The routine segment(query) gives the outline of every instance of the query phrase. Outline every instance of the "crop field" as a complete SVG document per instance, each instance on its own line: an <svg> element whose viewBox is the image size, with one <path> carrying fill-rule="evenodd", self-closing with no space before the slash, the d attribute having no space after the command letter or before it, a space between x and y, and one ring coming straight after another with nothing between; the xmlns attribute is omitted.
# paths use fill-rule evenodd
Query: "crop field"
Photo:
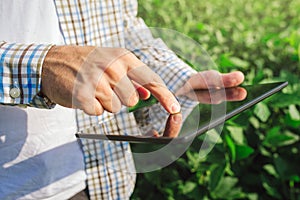
<svg viewBox="0 0 300 200"><path fill-rule="evenodd" d="M281 92L267 99L225 123L220 139L209 154L204 157L199 157L199 152L192 147L203 141L202 137L197 138L195 143L177 161L162 169L138 175L135 191L132 197L133 200L174 199L213 199L241 199L258 200L279 199L300 200L300 69L300 0L212 0L208 1L198 0L139 0L139 14L150 27L166 28L180 32L200 44L222 73L240 69L246 76L245 84L253 84L277 81L288 81L289 85Z"/></svg>

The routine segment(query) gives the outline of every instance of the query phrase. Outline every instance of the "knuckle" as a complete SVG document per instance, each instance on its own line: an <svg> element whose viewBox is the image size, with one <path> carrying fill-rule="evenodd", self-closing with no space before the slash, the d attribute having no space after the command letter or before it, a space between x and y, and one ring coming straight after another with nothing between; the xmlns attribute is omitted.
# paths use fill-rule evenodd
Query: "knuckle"
<svg viewBox="0 0 300 200"><path fill-rule="evenodd" d="M218 98L211 98L210 101L211 104L215 104L216 105L222 103L222 100Z"/></svg>
<svg viewBox="0 0 300 200"><path fill-rule="evenodd" d="M102 107L99 103L95 103L93 104L88 105L86 103L82 108L82 109L86 114L91 115L102 115L104 111Z"/></svg>
<svg viewBox="0 0 300 200"><path fill-rule="evenodd" d="M111 98L113 94L112 95L112 90L110 88L106 88L102 87L96 91L96 95L95 96L99 99L105 101L110 100L108 99L112 99Z"/></svg>
<svg viewBox="0 0 300 200"><path fill-rule="evenodd" d="M119 83L125 78L127 77L126 70L127 72L127 67L122 63L119 61L117 61L110 66L110 67L105 70L105 76L103 78L107 79L105 81L109 83L110 85L114 87Z"/></svg>
<svg viewBox="0 0 300 200"><path fill-rule="evenodd" d="M109 112L113 113L117 113L121 110L121 106L113 106Z"/></svg>
<svg viewBox="0 0 300 200"><path fill-rule="evenodd" d="M105 112L104 111L102 108L101 110L97 110L96 113L96 115L101 115Z"/></svg>
<svg viewBox="0 0 300 200"><path fill-rule="evenodd" d="M94 115L98 116L103 114L104 112L104 110L102 109L96 109L92 111L88 113L89 112L85 112L90 115Z"/></svg>
<svg viewBox="0 0 300 200"><path fill-rule="evenodd" d="M89 98L85 95L83 93L79 93L75 98L74 96L72 102L76 107L80 108L84 108L86 104L89 100Z"/></svg>
<svg viewBox="0 0 300 200"><path fill-rule="evenodd" d="M160 84L164 83L160 76L158 74L154 73L153 72L152 77L153 81L159 83Z"/></svg>
<svg viewBox="0 0 300 200"><path fill-rule="evenodd" d="M120 101L116 95L111 91L110 90L108 95L106 95L102 94L97 96L98 101L100 102L104 110L105 110L111 113L115 113L119 111L120 111L122 106Z"/></svg>
<svg viewBox="0 0 300 200"><path fill-rule="evenodd" d="M104 110L108 111L106 112L114 113L115 110L110 106L103 106Z"/></svg>
<svg viewBox="0 0 300 200"><path fill-rule="evenodd" d="M115 59L121 62L125 62L129 59L130 59L135 55L127 49L123 48L116 48L115 53L118 59Z"/></svg>
<svg viewBox="0 0 300 200"><path fill-rule="evenodd" d="M111 113L116 113L121 110L120 109L120 108L110 106L106 106L105 105L104 110Z"/></svg>
<svg viewBox="0 0 300 200"><path fill-rule="evenodd" d="M156 80L152 80L147 83L145 83L145 85L151 88L157 88L166 89L166 87L164 83Z"/></svg>

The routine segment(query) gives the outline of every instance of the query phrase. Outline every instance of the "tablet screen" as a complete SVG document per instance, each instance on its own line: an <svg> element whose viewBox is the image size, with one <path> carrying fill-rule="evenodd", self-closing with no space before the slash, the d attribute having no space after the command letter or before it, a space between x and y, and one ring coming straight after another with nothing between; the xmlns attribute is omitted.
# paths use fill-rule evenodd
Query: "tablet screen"
<svg viewBox="0 0 300 200"><path fill-rule="evenodd" d="M196 137L215 127L223 125L225 121L247 109L284 88L289 83L285 82L278 82L276 83L272 83L252 85L224 89L204 90L196 90L177 97L182 107L182 111L177 114L169 115L157 102L156 104L138 109L133 112L136 120L140 128L141 135L106 135L86 134L82 132L75 135L80 138L97 139L134 142L159 143L163 143L176 142L181 143L193 140Z"/></svg>

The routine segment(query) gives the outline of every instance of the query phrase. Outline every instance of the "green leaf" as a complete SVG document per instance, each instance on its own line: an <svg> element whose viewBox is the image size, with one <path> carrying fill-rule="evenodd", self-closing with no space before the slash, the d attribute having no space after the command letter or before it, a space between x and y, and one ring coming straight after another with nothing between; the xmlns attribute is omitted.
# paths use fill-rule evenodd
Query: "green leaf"
<svg viewBox="0 0 300 200"><path fill-rule="evenodd" d="M277 95L276 93L276 98L272 98L270 102L269 100L270 105L275 108L282 108L287 107L293 104L296 105L300 105L300 94L296 93L294 94L290 94L278 93Z"/></svg>
<svg viewBox="0 0 300 200"><path fill-rule="evenodd" d="M291 119L296 120L300 120L300 116L299 112L296 107L295 105L290 105L289 108L289 113L291 117Z"/></svg>
<svg viewBox="0 0 300 200"><path fill-rule="evenodd" d="M161 183L161 179L159 178L160 176L161 171L159 170L160 171L155 171L147 173L144 174L144 177L150 182L156 186L159 187Z"/></svg>
<svg viewBox="0 0 300 200"><path fill-rule="evenodd" d="M206 132L206 134L205 141L210 142L212 144L218 144L222 143L222 138L221 138L219 133L215 130L217 129L212 129Z"/></svg>
<svg viewBox="0 0 300 200"><path fill-rule="evenodd" d="M290 180L296 182L300 182L300 176L298 175L291 175L290 178Z"/></svg>
<svg viewBox="0 0 300 200"><path fill-rule="evenodd" d="M278 182L274 180L277 180L267 174L263 173L262 173L260 177L261 177L262 184L263 188L267 191L265 192L273 198L271 199L282 199L282 196L279 191L277 185L278 187Z"/></svg>
<svg viewBox="0 0 300 200"><path fill-rule="evenodd" d="M296 120L292 119L290 115L289 114L285 116L284 119L284 124L291 127L296 128L300 127L300 120Z"/></svg>
<svg viewBox="0 0 300 200"><path fill-rule="evenodd" d="M203 23L198 23L197 25L197 29L201 31L204 30L205 26Z"/></svg>
<svg viewBox="0 0 300 200"><path fill-rule="evenodd" d="M225 141L229 149L229 150L231 157L232 162L235 162L236 158L236 147L231 137L227 134L225 134Z"/></svg>
<svg viewBox="0 0 300 200"><path fill-rule="evenodd" d="M187 194L193 191L197 186L197 184L193 182L189 181L186 182L182 185L179 186L179 190L183 193L181 194Z"/></svg>
<svg viewBox="0 0 300 200"><path fill-rule="evenodd" d="M296 50L297 50L297 49L300 45L300 33L297 31L293 31L289 38L289 42L292 47Z"/></svg>
<svg viewBox="0 0 300 200"><path fill-rule="evenodd" d="M222 164L224 162L225 156L225 151L224 144L217 144L211 149L209 148L210 153L205 157L207 158L202 158L201 156L201 160L205 160L205 162L211 163L215 163ZM204 155L202 154L201 153L202 149L201 151L200 149L199 155L202 156ZM201 168L201 165L200 166Z"/></svg>
<svg viewBox="0 0 300 200"><path fill-rule="evenodd" d="M259 198L258 194L253 193L249 193L248 195L247 193L247 198L250 200L258 200Z"/></svg>
<svg viewBox="0 0 300 200"><path fill-rule="evenodd" d="M262 144L259 148L260 153L264 156L272 158L271 157L273 156L272 152L268 151Z"/></svg>
<svg viewBox="0 0 300 200"><path fill-rule="evenodd" d="M230 60L233 65L237 67L246 68L248 68L250 66L249 62L241 59L237 57L230 57Z"/></svg>
<svg viewBox="0 0 300 200"><path fill-rule="evenodd" d="M215 189L218 185L224 174L225 173L226 163L221 164L223 165L216 164L211 166L209 178L209 185L208 183L209 188L211 191L215 190Z"/></svg>
<svg viewBox="0 0 300 200"><path fill-rule="evenodd" d="M282 81L288 81L289 83L288 87L286 88L290 88L292 89L289 93L291 92L295 94L295 95L299 95L297 93L297 88L294 88L294 86L299 85L299 74L295 73L291 72L293 71L288 71L284 69L280 71L280 77ZM299 92L299 87L298 90Z"/></svg>
<svg viewBox="0 0 300 200"><path fill-rule="evenodd" d="M219 65L222 67L229 67L233 66L233 64L229 58L229 54L224 54L220 55L219 61Z"/></svg>
<svg viewBox="0 0 300 200"><path fill-rule="evenodd" d="M282 134L280 131L280 127L279 126L272 128L267 134L262 144L268 147L277 147L289 145L299 141L299 136L289 131L284 131Z"/></svg>
<svg viewBox="0 0 300 200"><path fill-rule="evenodd" d="M162 190L164 193L165 194L168 196L168 200L175 200L174 197L174 189L172 188L167 188L163 187Z"/></svg>
<svg viewBox="0 0 300 200"><path fill-rule="evenodd" d="M245 140L243 132L243 128L242 127L234 126L227 126L228 131L229 129L230 135L234 141L238 144L245 144Z"/></svg>
<svg viewBox="0 0 300 200"><path fill-rule="evenodd" d="M258 118L263 122L266 122L269 118L271 114L271 113L268 107L265 103L261 102L257 104L256 105L254 109L254 113L257 117Z"/></svg>
<svg viewBox="0 0 300 200"><path fill-rule="evenodd" d="M279 175L282 180L293 180L297 177L299 177L299 163L295 162L296 161L292 158L288 159L281 156L275 156L274 160L275 168ZM295 159L298 160L300 159Z"/></svg>
<svg viewBox="0 0 300 200"><path fill-rule="evenodd" d="M188 159L188 163L189 169L190 169L192 173L193 172L197 171L200 166L201 168L201 161L203 161L207 158L206 157L203 159L200 157L198 152L187 151L186 154Z"/></svg>
<svg viewBox="0 0 300 200"><path fill-rule="evenodd" d="M277 190L276 188L270 186L267 182L263 182L263 184L262 184L265 189L269 195L276 198L277 199L281 199L281 195L280 194Z"/></svg>
<svg viewBox="0 0 300 200"><path fill-rule="evenodd" d="M263 70L259 70L255 75L252 81L253 84L256 84L262 81L264 78L265 77L264 72Z"/></svg>
<svg viewBox="0 0 300 200"><path fill-rule="evenodd" d="M263 168L267 173L277 178L279 178L279 176L274 166L270 164L266 164L268 165L264 165Z"/></svg>
<svg viewBox="0 0 300 200"><path fill-rule="evenodd" d="M298 59L300 62L300 45L299 43L298 50Z"/></svg>
<svg viewBox="0 0 300 200"><path fill-rule="evenodd" d="M245 197L245 195L242 191L240 187L235 187L238 181L238 179L233 177L223 177L220 182L217 188L212 192L211 191L212 196L216 199L225 199L223 198L230 199L239 199Z"/></svg>
<svg viewBox="0 0 300 200"><path fill-rule="evenodd" d="M220 30L216 30L215 34L216 36L216 38L219 44L220 44L224 43L225 39L224 36L223 36L221 31Z"/></svg>
<svg viewBox="0 0 300 200"><path fill-rule="evenodd" d="M256 117L252 116L249 118L249 121L254 128L257 129L260 127L260 123L258 119Z"/></svg>
<svg viewBox="0 0 300 200"><path fill-rule="evenodd" d="M281 129L280 126L275 126L273 127L268 131L266 135L268 136L266 137L274 135L279 134Z"/></svg>
<svg viewBox="0 0 300 200"><path fill-rule="evenodd" d="M236 145L236 160L239 160L244 159L248 157L252 154L254 153L254 149L249 146L245 145Z"/></svg>

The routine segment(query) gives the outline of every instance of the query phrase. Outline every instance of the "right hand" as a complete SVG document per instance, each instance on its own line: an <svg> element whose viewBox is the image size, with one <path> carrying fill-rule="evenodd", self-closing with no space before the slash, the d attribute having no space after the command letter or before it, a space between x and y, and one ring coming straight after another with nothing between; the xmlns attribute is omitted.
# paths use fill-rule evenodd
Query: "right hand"
<svg viewBox="0 0 300 200"><path fill-rule="evenodd" d="M90 115L101 115L105 110L111 112L117 112L121 109L121 105L129 106L133 106L138 102L139 98L145 99L151 92L168 112L172 114L180 111L180 106L172 93L167 88L159 76L127 50L122 48L98 48L91 46L54 46L49 51L44 61L42 75L42 87L41 91L49 98L56 103L66 107L74 108L78 108Z"/></svg>

